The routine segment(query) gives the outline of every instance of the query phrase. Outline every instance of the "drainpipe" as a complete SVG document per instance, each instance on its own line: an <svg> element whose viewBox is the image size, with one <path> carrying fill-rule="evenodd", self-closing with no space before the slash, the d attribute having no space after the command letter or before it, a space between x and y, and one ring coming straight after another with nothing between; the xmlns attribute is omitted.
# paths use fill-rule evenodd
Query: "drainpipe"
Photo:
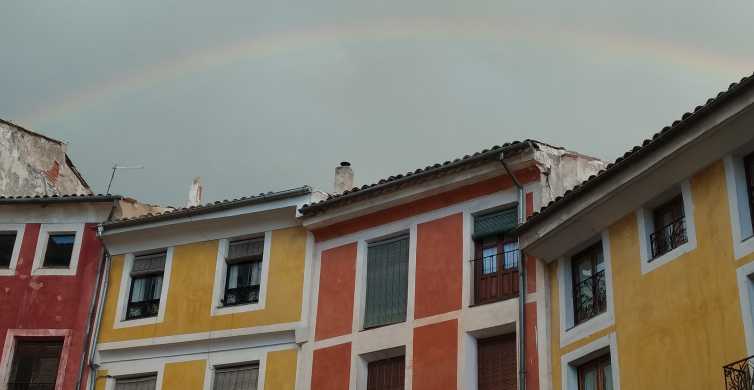
<svg viewBox="0 0 754 390"><path fill-rule="evenodd" d="M520 257L518 266L519 276L519 317L518 326L519 342L518 351L519 360L518 364L519 368L518 378L519 390L526 390L526 351L525 314L526 292L525 257L521 249L518 256ZM505 160L505 154L503 151L500 156L500 161L507 173L517 188L518 192L518 210L517 212L518 226L524 222L525 205L524 188L509 168ZM517 247L520 243L517 237Z"/></svg>
<svg viewBox="0 0 754 390"><path fill-rule="evenodd" d="M96 344L98 339L99 335L104 307L104 300L109 284L109 277L111 265L111 255L105 250L103 262L104 262L104 269L102 282L100 288L96 313L94 320L95 325L94 326L93 336L89 346L89 357L88 361L89 373L88 386L89 390L94 390L96 383L96 371L98 367L94 362Z"/></svg>

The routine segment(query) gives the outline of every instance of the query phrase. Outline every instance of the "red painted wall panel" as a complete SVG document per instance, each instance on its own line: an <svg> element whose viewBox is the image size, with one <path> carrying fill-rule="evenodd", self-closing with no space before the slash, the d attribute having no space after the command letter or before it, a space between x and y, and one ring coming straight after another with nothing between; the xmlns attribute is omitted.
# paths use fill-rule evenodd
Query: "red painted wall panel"
<svg viewBox="0 0 754 390"><path fill-rule="evenodd" d="M81 356L84 350L90 302L96 290L98 266L103 254L102 246L96 236L96 224L85 224L76 276L30 275L41 224L26 224L15 275L11 276L0 276L0 344L0 351L4 347L5 339L8 329L71 329L71 339L63 386L64 390L74 388L79 373Z"/></svg>
<svg viewBox="0 0 754 390"><path fill-rule="evenodd" d="M356 242L335 248L323 251L321 257L320 275L315 336L316 341L350 333L352 329L356 263L356 253L357 249Z"/></svg>
<svg viewBox="0 0 754 390"><path fill-rule="evenodd" d="M462 265L463 217L460 213L418 225L417 232L415 299L415 318L421 318L461 309L462 281Z"/></svg>
<svg viewBox="0 0 754 390"><path fill-rule="evenodd" d="M349 390L351 343L346 343L331 347L315 350L313 354L313 360L311 390Z"/></svg>
<svg viewBox="0 0 754 390"><path fill-rule="evenodd" d="M457 319L414 328L413 353L413 390L435 390L439 389L450 390L457 388L458 325Z"/></svg>

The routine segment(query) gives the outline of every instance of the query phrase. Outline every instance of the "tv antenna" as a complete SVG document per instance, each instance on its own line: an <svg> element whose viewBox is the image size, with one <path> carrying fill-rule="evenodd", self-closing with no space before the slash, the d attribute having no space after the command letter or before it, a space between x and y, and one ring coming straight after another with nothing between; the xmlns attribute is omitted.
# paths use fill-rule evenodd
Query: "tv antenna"
<svg viewBox="0 0 754 390"><path fill-rule="evenodd" d="M112 169L112 173L107 186L106 194L110 194L110 189L113 181L115 177L116 173L117 170L126 169L141 169L145 168L141 165L125 166L118 165L117 163L113 165Z"/></svg>

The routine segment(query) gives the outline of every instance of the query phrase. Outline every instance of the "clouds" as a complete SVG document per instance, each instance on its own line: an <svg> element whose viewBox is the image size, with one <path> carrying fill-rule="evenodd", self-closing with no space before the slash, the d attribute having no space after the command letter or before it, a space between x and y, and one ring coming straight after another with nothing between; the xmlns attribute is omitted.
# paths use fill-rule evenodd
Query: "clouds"
<svg viewBox="0 0 754 390"><path fill-rule="evenodd" d="M330 190L332 169L341 159L353 161L358 182L364 183L515 139L535 138L611 159L745 74L754 56L746 37L754 30L742 15L751 15L754 5L745 2L720 4L656 3L569 2L567 8L549 5L478 0L463 2L414 0L407 2L244 2L216 4L186 2L81 4L71 9L58 4L3 4L3 13L16 16L0 25L0 47L12 55L0 65L0 116L69 141L72 156L95 189L102 190L113 162L144 164L146 170L120 173L113 190L149 201L182 204L193 176L202 175L209 200L309 184Z"/></svg>

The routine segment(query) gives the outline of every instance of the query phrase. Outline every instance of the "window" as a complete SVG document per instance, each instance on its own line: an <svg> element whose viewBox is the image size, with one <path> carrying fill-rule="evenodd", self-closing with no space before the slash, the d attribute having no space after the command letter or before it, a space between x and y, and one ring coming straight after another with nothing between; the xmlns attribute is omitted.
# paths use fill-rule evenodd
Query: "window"
<svg viewBox="0 0 754 390"><path fill-rule="evenodd" d="M162 252L140 255L134 258L131 274L131 283L128 300L128 305L126 311L126 320L144 318L157 316L159 309L162 286L166 257L166 252Z"/></svg>
<svg viewBox="0 0 754 390"><path fill-rule="evenodd" d="M578 378L579 390L613 390L612 369L609 356L605 356L589 362L579 367L578 372Z"/></svg>
<svg viewBox="0 0 754 390"><path fill-rule="evenodd" d="M125 378L120 378L116 380L115 390L154 390L156 386L157 375L148 375L148 376L144 376Z"/></svg>
<svg viewBox="0 0 754 390"><path fill-rule="evenodd" d="M405 378L405 360L404 355L375 361L368 363L367 384L367 390L403 390Z"/></svg>
<svg viewBox="0 0 754 390"><path fill-rule="evenodd" d="M492 302L517 296L518 292L518 250L516 237L506 234L512 229L516 227L516 208L510 208L480 215L474 217L474 231L473 238L475 242L476 256L472 261L474 269L474 304L480 304Z"/></svg>
<svg viewBox="0 0 754 390"><path fill-rule="evenodd" d="M603 248L601 242L592 246L572 257L571 262L572 269L571 274L572 275L574 318L574 326L579 324L597 315L606 311L606 291L605 264L603 254Z"/></svg>
<svg viewBox="0 0 754 390"><path fill-rule="evenodd" d="M515 390L517 387L517 380L516 369L517 365L516 352L516 338L515 334L506 334L477 340L477 350L478 390Z"/></svg>
<svg viewBox="0 0 754 390"><path fill-rule="evenodd" d="M55 388L58 371L58 366L63 345L63 341L34 341L20 340L16 344L8 385L8 390L51 390Z"/></svg>
<svg viewBox="0 0 754 390"><path fill-rule="evenodd" d="M754 153L752 153L743 158L744 163L744 167L746 180L746 188L748 197L749 205L749 209L751 216L752 225L752 229L754 229Z"/></svg>
<svg viewBox="0 0 754 390"><path fill-rule="evenodd" d="M406 309L408 278L409 235L403 235L398 237L372 243L367 248L367 267L366 298L364 328L369 328L406 321Z"/></svg>
<svg viewBox="0 0 754 390"><path fill-rule="evenodd" d="M69 267L71 261L76 234L73 232L67 232L63 233L49 233L48 240L44 257L43 267L48 268L65 268Z"/></svg>
<svg viewBox="0 0 754 390"><path fill-rule="evenodd" d="M259 364L246 364L244 365L238 365L215 368L215 375L214 379L213 390L256 390L257 386L259 371Z"/></svg>
<svg viewBox="0 0 754 390"><path fill-rule="evenodd" d="M228 252L226 259L227 267L224 297L221 303L225 306L239 305L259 302L264 242L264 238L255 238L230 242Z"/></svg>
<svg viewBox="0 0 754 390"><path fill-rule="evenodd" d="M678 195L669 201L656 208L653 212L654 233L650 234L650 245L653 259L658 257L674 249L687 242L686 225L683 199L682 195Z"/></svg>
<svg viewBox="0 0 754 390"><path fill-rule="evenodd" d="M0 232L0 268L9 268L12 260L17 234L17 232Z"/></svg>

